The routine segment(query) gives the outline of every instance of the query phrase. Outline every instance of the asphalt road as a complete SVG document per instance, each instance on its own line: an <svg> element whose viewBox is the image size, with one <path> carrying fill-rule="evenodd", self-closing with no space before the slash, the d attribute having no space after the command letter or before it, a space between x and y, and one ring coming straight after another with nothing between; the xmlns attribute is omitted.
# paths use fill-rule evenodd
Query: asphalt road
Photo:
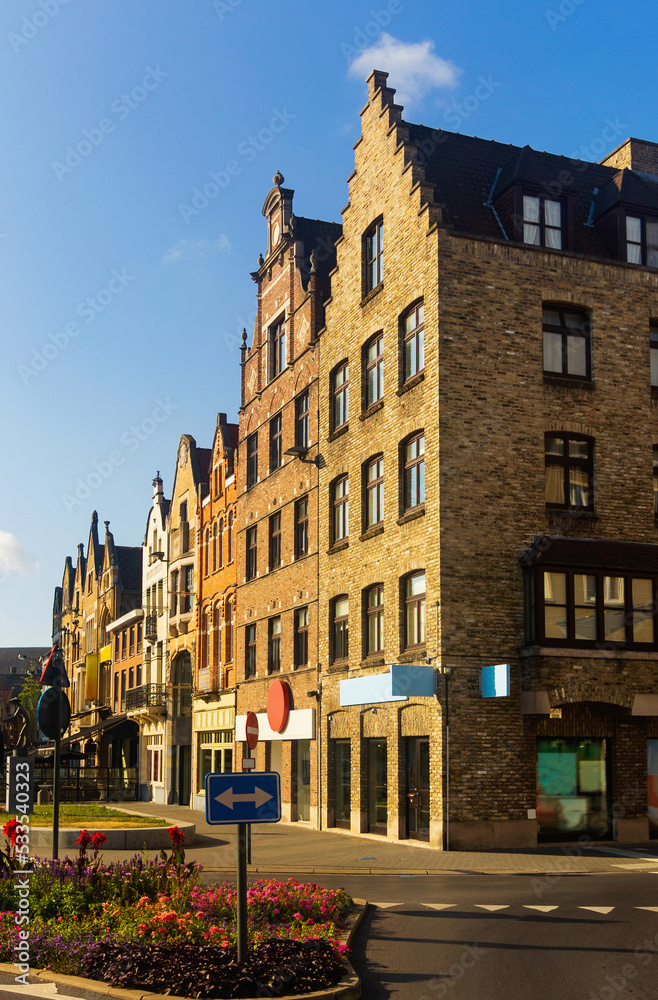
<svg viewBox="0 0 658 1000"><path fill-rule="evenodd" d="M374 903L359 931L353 950L353 963L362 980L364 1000L428 1000L445 997L455 1000L608 1000L654 1000L658 994L658 875L645 872L605 875L566 875L554 877L493 875L397 877L316 877L311 879L329 887L341 887Z"/></svg>

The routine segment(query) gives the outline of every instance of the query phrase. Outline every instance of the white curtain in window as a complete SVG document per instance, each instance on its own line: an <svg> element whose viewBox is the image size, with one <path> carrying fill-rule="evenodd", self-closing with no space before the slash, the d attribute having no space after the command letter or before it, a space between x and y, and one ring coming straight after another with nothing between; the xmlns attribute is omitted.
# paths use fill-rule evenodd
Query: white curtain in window
<svg viewBox="0 0 658 1000"><path fill-rule="evenodd" d="M561 466L552 466L550 465L546 467L546 503L565 504L564 491L564 474Z"/></svg>
<svg viewBox="0 0 658 1000"><path fill-rule="evenodd" d="M544 219L546 226L554 227L559 229L561 226L561 206L560 202L551 200L545 200L544 205Z"/></svg>
<svg viewBox="0 0 658 1000"><path fill-rule="evenodd" d="M562 373L562 338L560 334L549 332L544 332L544 371Z"/></svg>
<svg viewBox="0 0 658 1000"><path fill-rule="evenodd" d="M641 243L641 219L637 217L626 216L626 236L627 240L637 244Z"/></svg>

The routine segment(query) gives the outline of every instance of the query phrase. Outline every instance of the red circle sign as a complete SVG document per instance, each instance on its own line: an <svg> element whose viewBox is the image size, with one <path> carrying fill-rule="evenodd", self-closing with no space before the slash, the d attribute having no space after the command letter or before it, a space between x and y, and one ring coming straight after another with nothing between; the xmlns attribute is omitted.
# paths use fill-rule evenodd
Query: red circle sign
<svg viewBox="0 0 658 1000"><path fill-rule="evenodd" d="M288 721L290 701L290 690L286 682L276 679L270 685L267 703L267 716L268 722L272 730L279 733L285 729Z"/></svg>
<svg viewBox="0 0 658 1000"><path fill-rule="evenodd" d="M255 713L249 712L246 717L245 730L245 736L248 746L252 751L256 747L258 742L259 728L258 719Z"/></svg>

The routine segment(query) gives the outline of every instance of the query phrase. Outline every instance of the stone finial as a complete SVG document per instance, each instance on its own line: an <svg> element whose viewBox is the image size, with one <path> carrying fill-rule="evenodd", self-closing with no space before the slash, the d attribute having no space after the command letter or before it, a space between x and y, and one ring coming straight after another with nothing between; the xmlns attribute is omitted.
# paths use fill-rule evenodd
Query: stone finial
<svg viewBox="0 0 658 1000"><path fill-rule="evenodd" d="M264 263L264 258L262 252L260 252L258 258L258 262L259 266L262 266Z"/></svg>
<svg viewBox="0 0 658 1000"><path fill-rule="evenodd" d="M110 520L105 520L104 523L107 532L108 531L109 531Z"/></svg>
<svg viewBox="0 0 658 1000"><path fill-rule="evenodd" d="M247 335L246 328L243 328L242 335L242 343L246 348L247 344Z"/></svg>
<svg viewBox="0 0 658 1000"><path fill-rule="evenodd" d="M276 186L280 188L283 183L284 183L285 179L281 172L278 169L276 173L273 178L273 181Z"/></svg>

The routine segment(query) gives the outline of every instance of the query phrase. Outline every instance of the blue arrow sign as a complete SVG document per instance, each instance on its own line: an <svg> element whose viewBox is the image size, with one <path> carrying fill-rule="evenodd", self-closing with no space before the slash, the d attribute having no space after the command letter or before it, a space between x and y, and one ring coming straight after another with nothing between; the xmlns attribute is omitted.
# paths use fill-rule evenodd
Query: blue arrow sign
<svg viewBox="0 0 658 1000"><path fill-rule="evenodd" d="M206 822L210 824L270 823L281 821L281 811L280 776L278 772L251 772L244 773L207 774L205 780L206 802Z"/></svg>

